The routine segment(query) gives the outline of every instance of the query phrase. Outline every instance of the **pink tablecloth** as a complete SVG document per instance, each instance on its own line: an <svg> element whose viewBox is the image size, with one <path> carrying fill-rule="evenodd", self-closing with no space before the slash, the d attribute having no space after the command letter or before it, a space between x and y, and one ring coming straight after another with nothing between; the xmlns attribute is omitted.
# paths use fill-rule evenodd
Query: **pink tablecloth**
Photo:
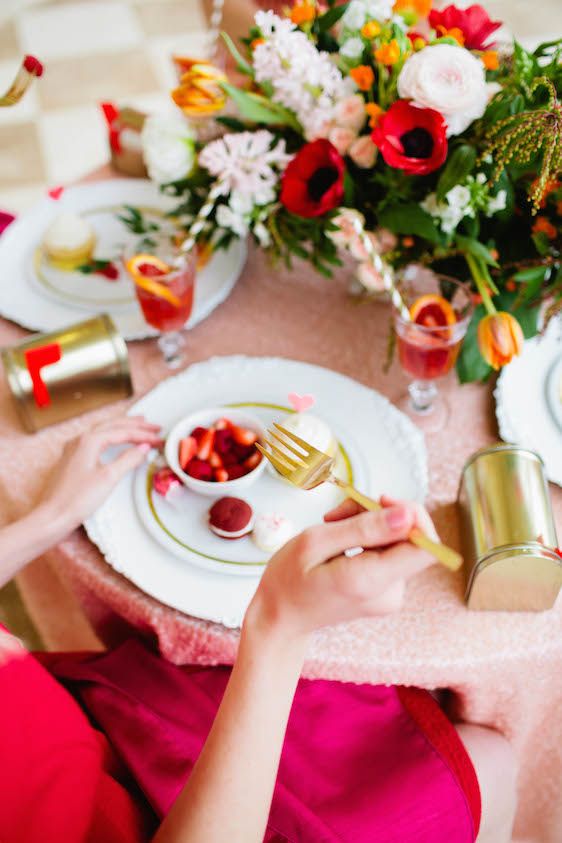
<svg viewBox="0 0 562 843"><path fill-rule="evenodd" d="M458 714L467 720L497 727L513 741L521 764L517 841L528 843L558 843L562 838L562 717L562 608L541 614L469 613L463 603L463 579L437 566L411 584L404 609L399 615L323 630L313 637L304 675L360 682L414 684L426 688L449 687L456 692ZM323 365L353 377L396 400L407 383L395 365L389 375L382 374L389 318L389 308L383 303L358 304L347 296L345 272L339 280L326 281L301 264L292 273L270 267L263 256L252 251L245 271L229 300L189 335L188 355L191 362L222 354L280 355ZM237 632L179 614L145 595L112 570L80 531L59 547L58 570L70 582L98 628L107 633L115 616L155 636L165 657L177 663L232 663L236 652ZM461 466L470 453L497 438L491 386L458 386L452 376L445 386L455 410L444 434L429 441L431 480L430 504L444 540L458 544L455 498ZM117 414L122 408L115 406L32 436L23 435L3 384L0 389L0 510L6 518L29 504L65 441L99 419ZM148 390L166 371L146 362L157 360L154 344L150 342L132 344L130 350L137 397ZM0 343L15 342L24 332L0 321ZM557 524L562 534L562 491L552 488Z"/></svg>

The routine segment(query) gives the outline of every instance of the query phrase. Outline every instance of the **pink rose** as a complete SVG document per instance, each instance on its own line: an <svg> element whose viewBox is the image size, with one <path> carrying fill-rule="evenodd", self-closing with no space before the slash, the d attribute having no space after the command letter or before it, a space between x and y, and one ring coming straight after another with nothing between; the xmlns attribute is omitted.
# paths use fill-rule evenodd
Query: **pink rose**
<svg viewBox="0 0 562 843"><path fill-rule="evenodd" d="M369 169L373 167L377 156L377 148L369 135L365 135L356 139L349 148L348 154L356 165L361 168Z"/></svg>
<svg viewBox="0 0 562 843"><path fill-rule="evenodd" d="M355 236L350 240L349 249L354 258L359 261L364 261L369 258L369 254L361 238L356 233ZM376 236L371 232L367 232L367 236L373 246L375 252L379 252L379 245Z"/></svg>
<svg viewBox="0 0 562 843"><path fill-rule="evenodd" d="M338 126L351 129L357 134L365 124L366 116L364 99L361 95L355 94L340 101L336 106L334 113L334 121Z"/></svg>
<svg viewBox="0 0 562 843"><path fill-rule="evenodd" d="M357 277L361 284L368 290L372 292L380 292L385 289L382 275L377 271L373 265L368 262L359 263L357 270Z"/></svg>
<svg viewBox="0 0 562 843"><path fill-rule="evenodd" d="M340 155L344 156L356 137L355 132L348 128L335 127L330 130L328 137L329 140L336 149Z"/></svg>
<svg viewBox="0 0 562 843"><path fill-rule="evenodd" d="M376 241L378 245L378 249L381 253L385 253L394 249L398 243L397 238L392 231L385 228L379 228L376 233Z"/></svg>
<svg viewBox="0 0 562 843"><path fill-rule="evenodd" d="M364 225L364 218L362 214L354 209L348 208L343 208L341 212L333 219L333 223L338 227L338 231L329 232L328 235L337 246L349 248L352 240L357 239L355 228L355 222Z"/></svg>

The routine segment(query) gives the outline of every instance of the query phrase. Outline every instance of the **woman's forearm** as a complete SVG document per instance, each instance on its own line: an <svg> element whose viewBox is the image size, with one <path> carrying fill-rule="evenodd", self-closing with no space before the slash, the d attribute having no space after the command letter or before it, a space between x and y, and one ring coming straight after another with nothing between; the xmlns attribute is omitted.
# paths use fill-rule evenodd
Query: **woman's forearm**
<svg viewBox="0 0 562 843"><path fill-rule="evenodd" d="M304 657L306 637L290 642L273 633L265 633L248 621L243 629L237 659L222 702L204 748L189 780L157 834L153 843L261 843L264 835L277 773L287 722Z"/></svg>
<svg viewBox="0 0 562 843"><path fill-rule="evenodd" d="M41 506L14 523L0 529L0 587L6 583L14 576L29 562L63 539L71 531L71 526L67 523L65 518L57 515L46 506Z"/></svg>

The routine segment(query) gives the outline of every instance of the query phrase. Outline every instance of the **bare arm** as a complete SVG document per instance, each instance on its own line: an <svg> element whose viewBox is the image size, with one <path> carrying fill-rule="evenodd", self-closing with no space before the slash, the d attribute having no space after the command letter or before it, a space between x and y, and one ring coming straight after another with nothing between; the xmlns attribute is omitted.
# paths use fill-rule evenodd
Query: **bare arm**
<svg viewBox="0 0 562 843"><path fill-rule="evenodd" d="M238 656L225 695L204 748L190 778L153 841L157 843L261 843L265 831L286 727L310 632L319 626L397 609L401 602L403 581L433 562L428 555L402 542L415 522L430 532L433 528L427 517L413 505L395 504L383 512L358 514L356 505L347 505L332 517L334 522L309 530L288 544L271 560L243 625ZM349 546L382 547L398 542L384 551L368 551L353 560L341 555Z"/></svg>

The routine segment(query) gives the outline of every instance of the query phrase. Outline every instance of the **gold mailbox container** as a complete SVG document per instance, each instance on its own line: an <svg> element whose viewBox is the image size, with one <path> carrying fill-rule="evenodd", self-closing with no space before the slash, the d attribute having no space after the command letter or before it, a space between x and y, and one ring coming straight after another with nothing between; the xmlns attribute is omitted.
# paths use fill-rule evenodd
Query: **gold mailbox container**
<svg viewBox="0 0 562 843"><path fill-rule="evenodd" d="M562 559L556 551L558 545L550 498L542 461L536 453L513 445L499 444L481 450L472 456L463 469L458 499L460 509L467 580L466 600L471 609L505 611L541 611L552 607L562 585Z"/></svg>
<svg viewBox="0 0 562 843"><path fill-rule="evenodd" d="M109 316L102 315L49 334L39 334L14 347L2 350L2 358L9 386L16 403L17 411L26 430L32 432L115 401L130 397L133 392L126 344ZM38 403L36 388L29 367L29 353L54 345L60 357L59 361L44 366L40 371L44 400Z"/></svg>

